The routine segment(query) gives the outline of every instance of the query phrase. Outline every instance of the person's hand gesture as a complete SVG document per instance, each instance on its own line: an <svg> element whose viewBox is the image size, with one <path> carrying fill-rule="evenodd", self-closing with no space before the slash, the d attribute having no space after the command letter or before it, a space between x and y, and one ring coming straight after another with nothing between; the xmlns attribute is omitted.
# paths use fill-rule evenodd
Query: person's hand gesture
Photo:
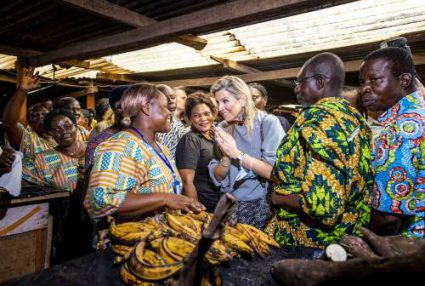
<svg viewBox="0 0 425 286"><path fill-rule="evenodd" d="M2 154L0 156L0 172L1 176L2 174L10 172L12 170L12 166L15 159L15 151L12 149L8 147L5 147L3 150Z"/></svg>
<svg viewBox="0 0 425 286"><path fill-rule="evenodd" d="M226 156L230 157L232 159L236 159L239 154L240 154L240 150L237 147L236 143L234 139L231 135L227 133L221 128L215 128L215 140L217 144Z"/></svg>
<svg viewBox="0 0 425 286"><path fill-rule="evenodd" d="M177 195L173 194L171 195L170 195L166 202L166 206L171 209L176 210L182 210L186 212L193 212L198 213L205 210L205 206L196 200L183 195Z"/></svg>
<svg viewBox="0 0 425 286"><path fill-rule="evenodd" d="M24 68L23 71L20 83L19 88L25 90L25 91L29 91L34 89L38 87L39 83L39 79L38 72L34 74L34 72L35 68L31 67L27 68Z"/></svg>

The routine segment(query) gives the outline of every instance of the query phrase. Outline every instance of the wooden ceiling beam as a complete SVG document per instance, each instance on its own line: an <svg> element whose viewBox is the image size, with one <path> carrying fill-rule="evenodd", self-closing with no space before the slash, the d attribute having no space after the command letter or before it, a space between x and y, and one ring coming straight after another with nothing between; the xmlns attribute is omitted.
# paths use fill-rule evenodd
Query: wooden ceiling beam
<svg viewBox="0 0 425 286"><path fill-rule="evenodd" d="M92 40L88 40L70 45L47 52L42 55L34 56L29 59L32 66L37 66L73 58L86 58L102 56L114 53L134 50L153 45L166 41L171 37L183 35L189 33L198 33L216 31L220 29L238 26L306 12L350 2L352 0L261 0L261 6L257 0L236 0L209 8L168 19L143 27L101 38Z"/></svg>
<svg viewBox="0 0 425 286"><path fill-rule="evenodd" d="M210 56L210 58L219 63L222 64L223 68L233 71L244 73L251 73L257 72L261 71L257 69L231 60L219 57L214 56Z"/></svg>
<svg viewBox="0 0 425 286"><path fill-rule="evenodd" d="M246 82L254 82L261 81L276 80L292 78L296 77L301 67L295 67L297 68L282 69L278 70L257 72L246 74L237 75ZM166 81L154 82L157 83L161 83L166 84L172 87L179 86L208 86L212 85L212 84L221 77L204 77L206 78L201 78L178 80ZM359 71L360 66L363 60L353 60L344 62L346 72L355 72ZM425 57L421 56L418 56L414 54L413 57L416 66L425 65Z"/></svg>
<svg viewBox="0 0 425 286"><path fill-rule="evenodd" d="M252 73L257 73L262 71L247 65L236 62L231 60L213 56L210 56L210 58L222 64L223 68L227 69L228 70L239 72L247 74ZM273 83L273 84L287 88L292 89L296 86L295 85L294 83L288 80L284 79L278 79L270 81Z"/></svg>
<svg viewBox="0 0 425 286"><path fill-rule="evenodd" d="M1 74L0 72L0 82L6 82L16 84L16 76L9 75L5 74Z"/></svg>
<svg viewBox="0 0 425 286"><path fill-rule="evenodd" d="M63 95L65 97L72 97L76 98L89 95L89 94L93 94L98 92L98 87L96 86L89 86L80 90L70 93Z"/></svg>
<svg viewBox="0 0 425 286"><path fill-rule="evenodd" d="M93 0L89 1L83 0L54 0L55 2L69 6L99 16L136 28L140 28L146 26L157 23L157 21L121 6L104 0ZM201 50L207 45L207 40L204 39L191 34L173 38L172 40L182 44L193 48L197 50Z"/></svg>
<svg viewBox="0 0 425 286"><path fill-rule="evenodd" d="M103 73L97 73L96 78L98 80L112 80L110 81L116 82L135 83L143 81L146 81L136 75L130 74L123 74Z"/></svg>
<svg viewBox="0 0 425 286"><path fill-rule="evenodd" d="M58 63L58 65L59 65L66 68L73 67L77 67L87 69L93 69L90 64L90 62L81 60L73 59L69 59L71 60L66 60Z"/></svg>
<svg viewBox="0 0 425 286"><path fill-rule="evenodd" d="M0 72L0 82L6 82L16 84L17 82L17 78L16 74L15 76L9 74L5 74ZM73 89L76 88L81 88L77 86L76 87L75 82L74 82L66 80L63 80L54 84L57 86ZM95 89L86 89L89 88L96 88L97 91L98 87L96 86L92 87L88 86L85 90L92 91ZM43 80L52 80L50 79L44 78L42 77ZM38 88L34 91L37 92ZM35 92L31 93L32 94Z"/></svg>
<svg viewBox="0 0 425 286"><path fill-rule="evenodd" d="M0 44L0 53L8 55L11 55L19 57L29 57L39 55L43 53L32 50L22 48L6 45Z"/></svg>
<svg viewBox="0 0 425 286"><path fill-rule="evenodd" d="M16 47L0 44L0 53L8 55L11 55L19 57L26 58L43 54L42 52ZM62 66L69 67L73 66L88 69L90 68L90 62L81 60L73 59L68 59L70 60L66 60L58 62L56 63Z"/></svg>
<svg viewBox="0 0 425 286"><path fill-rule="evenodd" d="M97 16L101 16L107 19L124 24L129 26L136 27L140 27L145 26L156 23L156 21L150 18L133 11L121 6L112 3L104 0L89 0L91 1L83 0L52 0L55 2L90 13Z"/></svg>
<svg viewBox="0 0 425 286"><path fill-rule="evenodd" d="M176 42L181 44L195 49L196 50L202 50L208 43L208 41L207 40L197 36L193 34L185 34L187 35L183 35L172 38L171 39Z"/></svg>

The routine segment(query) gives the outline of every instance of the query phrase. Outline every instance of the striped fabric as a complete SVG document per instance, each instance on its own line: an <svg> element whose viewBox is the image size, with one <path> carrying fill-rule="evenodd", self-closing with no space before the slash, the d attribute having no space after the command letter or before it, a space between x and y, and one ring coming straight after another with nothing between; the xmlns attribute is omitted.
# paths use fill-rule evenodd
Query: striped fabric
<svg viewBox="0 0 425 286"><path fill-rule="evenodd" d="M89 214L92 218L100 218L114 213L124 200L128 192L144 194L153 193L172 193L174 180L171 171L154 151L151 146L142 141L132 130L119 132L98 146L95 151L94 158L94 162L90 177L88 189L84 204ZM174 161L171 157L169 150L164 146L159 144L167 157L170 161L176 170Z"/></svg>
<svg viewBox="0 0 425 286"><path fill-rule="evenodd" d="M78 141L87 142L89 138L90 132L83 127L79 125L76 125L77 129L77 139Z"/></svg>
<svg viewBox="0 0 425 286"><path fill-rule="evenodd" d="M174 117L171 123L171 130L167 133L158 133L157 136L159 142L164 145L169 149L173 159L175 159L175 154L177 146L178 143L183 136L183 135L187 133L190 129L185 127L182 122L178 119Z"/></svg>
<svg viewBox="0 0 425 286"><path fill-rule="evenodd" d="M84 166L84 156L80 159L70 157L53 149L49 150L43 151L34 155L34 172L27 178L30 182L41 185L47 185L70 191L74 191L77 187L77 183L82 177Z"/></svg>
<svg viewBox="0 0 425 286"><path fill-rule="evenodd" d="M23 133L20 146L20 150L23 154L22 165L22 178L31 182L30 177L37 176L33 160L34 154L42 152L48 150L54 147L47 141L41 137L36 134L29 126L26 128L22 126Z"/></svg>

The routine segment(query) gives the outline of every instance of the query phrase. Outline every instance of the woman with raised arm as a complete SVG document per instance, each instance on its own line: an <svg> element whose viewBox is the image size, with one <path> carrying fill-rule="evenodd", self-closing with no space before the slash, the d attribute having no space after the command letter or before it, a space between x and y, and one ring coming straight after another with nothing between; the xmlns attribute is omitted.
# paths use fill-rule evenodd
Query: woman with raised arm
<svg viewBox="0 0 425 286"><path fill-rule="evenodd" d="M28 126L24 126L19 120L19 116L26 99L28 92L36 88L39 84L39 79L38 74L34 74L34 68L24 68L22 74L18 88L5 107L3 115L3 124L7 140L12 148L23 152L22 164L23 178L26 179L34 172L33 158L36 153L53 148L56 144L50 135L44 130L44 117L50 111L41 104L34 104L28 108L27 116Z"/></svg>

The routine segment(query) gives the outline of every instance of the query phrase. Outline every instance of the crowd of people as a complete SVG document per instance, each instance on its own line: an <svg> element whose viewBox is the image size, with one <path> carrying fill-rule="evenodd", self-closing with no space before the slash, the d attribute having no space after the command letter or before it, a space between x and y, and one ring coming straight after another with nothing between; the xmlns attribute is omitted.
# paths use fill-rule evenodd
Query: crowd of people
<svg viewBox="0 0 425 286"><path fill-rule="evenodd" d="M80 103L74 98L64 97L54 104L39 103L29 107L27 127L19 123L19 114L28 92L37 87L39 79L33 68L25 69L19 87L4 109L3 122L9 148L5 148L0 158L3 173L9 172L15 149L23 153L22 180L35 184L52 186L72 192L69 204L58 206L69 213L58 229L62 229L57 247L67 248L66 242L71 240L66 229L73 228L82 234L72 238L74 248L76 239L86 240L81 245L91 244L94 248L101 249L109 246L106 217L112 215L119 221L141 219L169 209L187 212L214 211L222 193L230 193L237 199L238 205L234 215L240 221L264 230L284 246L304 246L320 248L337 241L345 234L356 233L358 226L365 226L382 235L401 235L425 239L425 107L423 86L417 77L412 56L405 48L387 47L374 51L365 57L359 71L360 89L346 90L344 64L336 54L322 52L306 61L298 74L294 90L298 101L303 107L294 124L265 111L268 95L266 89L259 83L248 84L236 76L223 76L212 85L209 93L198 91L187 95L184 88L143 83L113 88L108 99L101 99L96 107L96 123L89 122L91 133L78 124L82 115ZM381 128L371 130L371 120Z"/></svg>

